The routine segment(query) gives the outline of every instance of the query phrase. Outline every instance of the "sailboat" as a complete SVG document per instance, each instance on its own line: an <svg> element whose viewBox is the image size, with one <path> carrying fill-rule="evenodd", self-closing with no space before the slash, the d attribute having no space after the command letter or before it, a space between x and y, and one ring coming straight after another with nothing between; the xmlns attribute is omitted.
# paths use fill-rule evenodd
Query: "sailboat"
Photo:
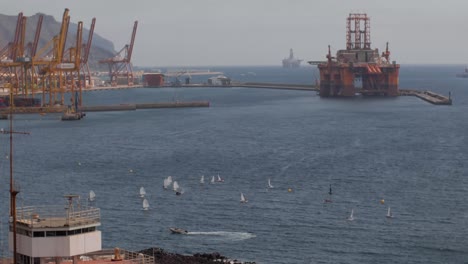
<svg viewBox="0 0 468 264"><path fill-rule="evenodd" d="M143 198L145 197L146 193L145 189L146 188L142 187L140 189L140 197Z"/></svg>
<svg viewBox="0 0 468 264"><path fill-rule="evenodd" d="M241 191L241 195L240 202L243 203L247 203L248 201L245 197Z"/></svg>
<svg viewBox="0 0 468 264"><path fill-rule="evenodd" d="M204 184L204 175L202 175L200 181L201 184Z"/></svg>
<svg viewBox="0 0 468 264"><path fill-rule="evenodd" d="M173 190L175 191L176 195L181 195L182 193L181 189L178 183L176 182L178 181L174 181L173 184Z"/></svg>
<svg viewBox="0 0 468 264"><path fill-rule="evenodd" d="M149 203L147 199L144 199L142 203L143 210L148 210L149 208Z"/></svg>
<svg viewBox="0 0 468 264"><path fill-rule="evenodd" d="M221 178L219 174L217 176L217 182L224 182L224 179Z"/></svg>
<svg viewBox="0 0 468 264"><path fill-rule="evenodd" d="M268 188L270 188L270 189L275 187L271 184L271 181L269 177L268 182Z"/></svg>
<svg viewBox="0 0 468 264"><path fill-rule="evenodd" d="M392 215L390 207L388 207L388 209L387 213L386 218L393 218L393 215Z"/></svg>
<svg viewBox="0 0 468 264"><path fill-rule="evenodd" d="M213 175L210 183L213 184L215 183L215 178Z"/></svg>
<svg viewBox="0 0 468 264"><path fill-rule="evenodd" d="M332 198L331 200L332 192L332 188L330 183L329 188L329 190L328 195L329 193L329 198L324 200L325 203L332 203Z"/></svg>
<svg viewBox="0 0 468 264"><path fill-rule="evenodd" d="M353 213L353 209L352 208L350 216L346 219L349 221L353 221L354 219Z"/></svg>
<svg viewBox="0 0 468 264"><path fill-rule="evenodd" d="M90 202L94 201L96 196L94 191L92 189L89 193L89 198L88 198Z"/></svg>
<svg viewBox="0 0 468 264"><path fill-rule="evenodd" d="M172 176L168 176L165 180L164 178L163 187L164 189L168 189L170 185L171 185L173 181L172 180Z"/></svg>

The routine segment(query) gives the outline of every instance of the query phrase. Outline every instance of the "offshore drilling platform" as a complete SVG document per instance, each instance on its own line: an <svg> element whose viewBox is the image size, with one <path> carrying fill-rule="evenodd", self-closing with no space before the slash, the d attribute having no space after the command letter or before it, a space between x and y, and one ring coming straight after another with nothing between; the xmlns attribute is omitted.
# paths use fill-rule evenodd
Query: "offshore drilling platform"
<svg viewBox="0 0 468 264"><path fill-rule="evenodd" d="M357 94L379 96L399 96L399 71L400 65L394 61L390 63L390 54L387 43L386 50L380 55L378 49L371 49L370 32L370 18L365 14L361 14L351 13L347 19L346 49L337 51L336 57L332 57L330 46L328 48L327 61L311 61L310 64L318 66L320 73L320 88L319 93L321 97L351 97Z"/></svg>

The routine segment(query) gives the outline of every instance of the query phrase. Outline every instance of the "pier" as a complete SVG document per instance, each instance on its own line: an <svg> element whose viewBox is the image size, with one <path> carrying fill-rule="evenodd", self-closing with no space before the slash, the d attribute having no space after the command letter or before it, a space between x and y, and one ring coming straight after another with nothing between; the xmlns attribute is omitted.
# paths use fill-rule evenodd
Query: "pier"
<svg viewBox="0 0 468 264"><path fill-rule="evenodd" d="M140 109L144 109L167 108L177 108L200 107L209 107L211 102L205 101L181 102L176 101L174 102L169 102L151 103L129 104L113 105L91 106L83 106L79 108L79 110L87 112L110 111L130 111Z"/></svg>
<svg viewBox="0 0 468 264"><path fill-rule="evenodd" d="M449 97L444 96L430 91L410 90L400 90L399 95L402 96L415 96L425 101L435 105L452 105L452 100L449 93Z"/></svg>
<svg viewBox="0 0 468 264"><path fill-rule="evenodd" d="M293 90L312 91L319 92L320 88L316 85L298 84L265 83L261 82L253 82L239 83L235 82L230 85L219 86L204 84L185 84L178 86L172 86L160 87L163 88L213 88L232 88L236 87L249 88L280 89L285 90ZM419 98L425 101L435 105L452 105L452 101L450 97L443 96L434 92L411 89L400 89L398 96L414 96ZM130 87L122 86L116 87L103 87L90 89L87 91L96 91L105 90L120 89L139 88L142 86L134 86ZM158 107L153 108L161 108L165 104L162 104ZM158 87L153 89L159 89ZM183 107L182 105L177 107Z"/></svg>
<svg viewBox="0 0 468 264"><path fill-rule="evenodd" d="M79 111L88 112L111 111L134 111L140 109L175 108L200 107L209 107L211 102L205 101L196 101L188 102L174 101L172 102L140 103L136 104L103 105L91 106L83 106L78 109ZM262 82L247 82L245 83L234 83L230 85L218 86L203 84L192 84L177 86L181 88L212 88L216 89L223 88L232 88L236 87L249 88L278 89L289 90L298 90L319 92L319 87L314 85L298 84L260 83ZM400 89L398 96L414 96L434 105L452 105L452 100L450 95L447 97L430 91L426 91L411 89ZM48 107L15 107L12 113L19 114L32 114L37 113L41 114L50 113L63 113L67 110L67 106L59 105ZM127 86L123 85L121 86L115 86L99 87L88 89L82 91L94 91L113 90L141 88L141 85ZM0 119L6 119L9 112L9 108L4 108L0 110ZM161 89L159 88L149 88L152 89Z"/></svg>
<svg viewBox="0 0 468 264"><path fill-rule="evenodd" d="M184 102L176 101L174 102L143 103L135 104L104 105L90 106L85 106L79 107L79 111L89 112L110 111L134 111L140 109L172 108L204 107L210 107L210 101L198 101ZM54 106L52 107L16 107L12 110L14 114L34 114L57 113L64 113L68 107L64 106ZM0 116L4 119L6 118L9 112L9 108L5 108L0 110Z"/></svg>

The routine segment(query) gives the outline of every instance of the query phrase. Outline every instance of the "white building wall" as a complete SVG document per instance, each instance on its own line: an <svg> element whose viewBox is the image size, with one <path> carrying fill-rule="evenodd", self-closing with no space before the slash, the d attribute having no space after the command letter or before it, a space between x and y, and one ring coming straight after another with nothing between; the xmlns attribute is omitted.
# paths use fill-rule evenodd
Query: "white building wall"
<svg viewBox="0 0 468 264"><path fill-rule="evenodd" d="M21 254L34 257L54 257L58 256L63 257L67 257L79 255L101 250L101 231L97 231L69 236L57 237L30 237L22 235L17 235L17 251ZM13 251L13 236L11 231L9 234L9 247L10 251Z"/></svg>

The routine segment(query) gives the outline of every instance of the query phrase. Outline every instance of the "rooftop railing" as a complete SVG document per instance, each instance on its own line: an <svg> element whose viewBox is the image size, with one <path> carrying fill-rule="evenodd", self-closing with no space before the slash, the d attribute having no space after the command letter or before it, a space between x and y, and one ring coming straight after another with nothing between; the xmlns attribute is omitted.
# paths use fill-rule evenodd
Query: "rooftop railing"
<svg viewBox="0 0 468 264"><path fill-rule="evenodd" d="M30 206L26 207L21 207L17 208L17 223L25 225L29 227L45 228L70 227L82 225L93 224L100 223L100 209L86 206L72 207L72 208L60 206Z"/></svg>

